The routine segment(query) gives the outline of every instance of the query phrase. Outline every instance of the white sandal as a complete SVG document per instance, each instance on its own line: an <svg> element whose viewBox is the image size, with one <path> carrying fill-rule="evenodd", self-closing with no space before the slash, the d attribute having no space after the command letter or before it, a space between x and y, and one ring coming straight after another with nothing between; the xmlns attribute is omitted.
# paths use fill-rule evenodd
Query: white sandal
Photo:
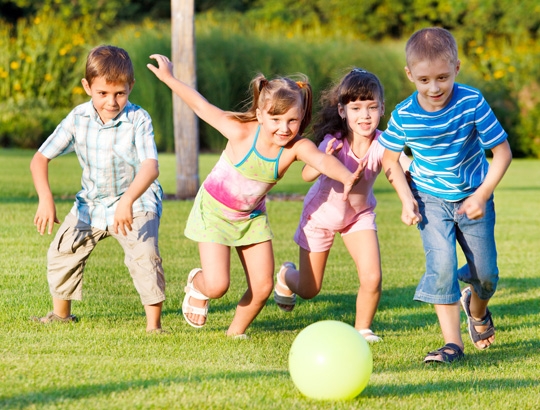
<svg viewBox="0 0 540 410"><path fill-rule="evenodd" d="M382 338L381 338L374 333L371 329L362 329L358 331L366 340L367 342L374 343L382 341Z"/></svg>
<svg viewBox="0 0 540 410"><path fill-rule="evenodd" d="M277 287L274 287L274 300L280 309L286 312L290 312L294 309L296 302L296 294L288 295L284 295L278 292ZM295 263L290 262L284 262L281 267L276 276L276 280L277 284L283 288L289 290L288 286L280 279L280 275L284 268L288 267L296 269ZM283 307L283 305L287 307Z"/></svg>
<svg viewBox="0 0 540 410"><path fill-rule="evenodd" d="M203 271L199 268L194 268L196 269L191 270L188 276L187 283L185 287L185 296L183 300L182 307L182 312L185 319L187 323L193 327L198 328L202 328L206 324L206 320L208 313L209 302L207 302L204 308L194 306L189 303L190 298L192 298L203 301L209 301L209 297L207 297L194 288L193 281L196 274ZM188 319L187 314L193 314L202 316L205 318L205 322L203 324L199 324L195 323Z"/></svg>

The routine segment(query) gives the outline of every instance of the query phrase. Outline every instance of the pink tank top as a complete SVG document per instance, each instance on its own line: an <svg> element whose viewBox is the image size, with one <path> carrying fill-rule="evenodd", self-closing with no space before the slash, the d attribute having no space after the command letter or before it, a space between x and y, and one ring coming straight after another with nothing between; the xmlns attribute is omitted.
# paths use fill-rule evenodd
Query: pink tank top
<svg viewBox="0 0 540 410"><path fill-rule="evenodd" d="M266 195L280 178L278 174L278 162L284 148L281 148L277 156L272 159L262 156L256 149L256 144L260 130L260 126L257 131L251 148L243 159L236 165L231 162L224 151L219 160L203 183L204 189L216 200L227 207L238 212L238 218L248 216L254 217L266 211L265 203Z"/></svg>

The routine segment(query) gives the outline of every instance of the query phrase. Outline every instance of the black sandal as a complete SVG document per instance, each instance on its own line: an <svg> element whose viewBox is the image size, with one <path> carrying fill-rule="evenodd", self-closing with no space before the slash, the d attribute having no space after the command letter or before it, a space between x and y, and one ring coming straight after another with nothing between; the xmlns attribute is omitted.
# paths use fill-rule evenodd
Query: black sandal
<svg viewBox="0 0 540 410"><path fill-rule="evenodd" d="M424 363L430 363L434 362L445 363L451 363L463 359L465 356L462 349L457 345L453 343L447 343L446 345L439 349L428 353L424 359ZM448 353L447 350L451 351L453 353Z"/></svg>
<svg viewBox="0 0 540 410"><path fill-rule="evenodd" d="M461 304L467 317L468 331L471 340L477 349L483 350L489 347L490 345L483 347L478 347L476 343L487 339L495 334L495 329L491 314L488 308L486 308L486 314L482 320L477 320L473 318L470 312L470 307L471 291L468 287L462 290ZM485 331L480 333L476 330L475 326L484 326L488 326Z"/></svg>

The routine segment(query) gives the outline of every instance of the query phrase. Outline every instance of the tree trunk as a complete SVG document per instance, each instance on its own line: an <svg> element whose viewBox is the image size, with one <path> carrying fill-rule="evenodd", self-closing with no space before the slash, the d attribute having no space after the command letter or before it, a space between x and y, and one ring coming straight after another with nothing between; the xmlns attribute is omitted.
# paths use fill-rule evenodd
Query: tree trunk
<svg viewBox="0 0 540 410"><path fill-rule="evenodd" d="M176 196L180 199L194 198L199 188L199 179L198 156L199 144L198 119L194 112L173 92L173 115L176 163ZM194 0L171 0L172 28L172 61L174 65L174 74L176 78L196 89L195 35L194 24Z"/></svg>

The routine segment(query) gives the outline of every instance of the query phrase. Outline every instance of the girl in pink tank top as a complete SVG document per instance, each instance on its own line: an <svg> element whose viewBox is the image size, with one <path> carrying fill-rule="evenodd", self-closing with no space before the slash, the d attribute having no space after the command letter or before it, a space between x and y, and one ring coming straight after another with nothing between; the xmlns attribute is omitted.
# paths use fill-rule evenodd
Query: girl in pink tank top
<svg viewBox="0 0 540 410"><path fill-rule="evenodd" d="M245 331L264 306L273 289L274 256L265 205L266 194L294 161L301 160L319 172L339 181L343 189L342 195L344 199L359 178L362 168L350 170L335 157L320 151L312 141L301 136L311 119L312 92L306 76L300 76L298 81L283 76L268 81L261 73L251 81L252 99L250 108L244 112L226 112L211 104L199 92L173 77L171 63L167 57L155 54L151 56L159 66L148 64L148 68L189 106L199 117L220 132L228 141L221 158L209 177L203 184L198 193L188 220L185 232L187 236L198 242L201 266L192 270L188 276L182 308L184 317L191 326L200 328L206 323L210 299L222 297L229 288L231 247L236 248L245 270L247 289L239 302L232 322L226 333L234 337L245 337Z"/></svg>

